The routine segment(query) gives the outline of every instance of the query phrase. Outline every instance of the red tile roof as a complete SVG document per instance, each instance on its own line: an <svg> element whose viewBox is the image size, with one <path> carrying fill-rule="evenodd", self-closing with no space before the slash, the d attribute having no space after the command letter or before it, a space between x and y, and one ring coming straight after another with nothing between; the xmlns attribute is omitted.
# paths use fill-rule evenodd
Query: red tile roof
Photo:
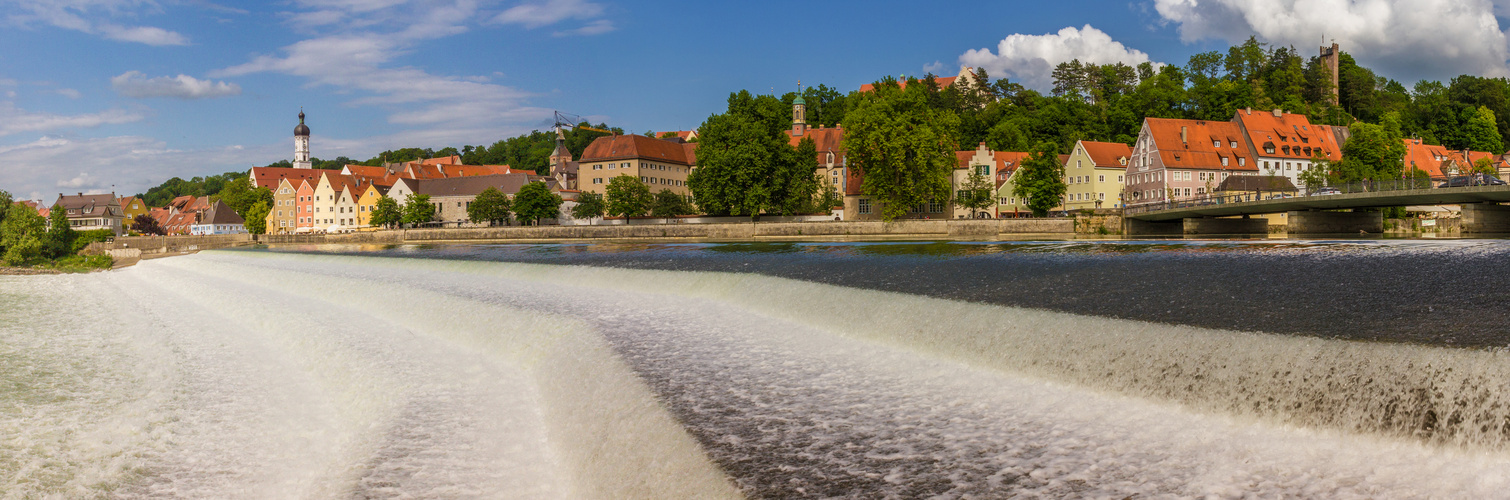
<svg viewBox="0 0 1510 500"><path fill-rule="evenodd" d="M1236 122L1155 118L1147 118L1146 123L1158 149L1162 162L1166 168L1189 168L1257 171L1258 167L1251 156L1239 126ZM1222 157L1230 158L1225 167L1221 162ZM1240 143L1238 148L1229 147L1232 141ZM1182 128L1185 132L1186 142L1181 141ZM1215 147L1213 141L1219 141L1222 147Z"/></svg>
<svg viewBox="0 0 1510 500"><path fill-rule="evenodd" d="M585 149L579 163L598 161L624 159L645 159L690 166L695 165L695 143L681 143L636 135L599 136Z"/></svg>
<svg viewBox="0 0 1510 500"><path fill-rule="evenodd" d="M1309 159L1318 153L1331 161L1341 161L1341 152L1337 137L1333 127L1311 124L1305 114L1283 113L1277 117L1271 112L1246 109L1237 111L1236 119L1247 132L1247 136L1259 156L1298 159ZM1273 147L1274 153L1267 153L1267 147Z"/></svg>
<svg viewBox="0 0 1510 500"><path fill-rule="evenodd" d="M1132 148L1128 144L1087 141L1079 141L1081 145L1097 167L1105 168L1110 167L1123 167L1127 165L1126 160L1131 158Z"/></svg>
<svg viewBox="0 0 1510 500"><path fill-rule="evenodd" d="M291 185L297 186L299 180L308 179L316 179L325 170L315 169L307 169L272 167L253 167L249 175L256 181L256 187L265 187L271 191L276 189L281 179L287 178Z"/></svg>
<svg viewBox="0 0 1510 500"><path fill-rule="evenodd" d="M951 77L935 77L937 84L941 89L952 85L958 77L956 75ZM874 90L874 84L863 84L859 89L860 92L869 92ZM908 82L904 79L896 81L900 88L905 89Z"/></svg>
<svg viewBox="0 0 1510 500"><path fill-rule="evenodd" d="M807 128L802 135L794 135L791 130L786 131L791 147L797 147L803 138L811 138L815 143L818 152L822 153L833 152L837 153L842 151L842 143L844 131L843 127L823 128Z"/></svg>

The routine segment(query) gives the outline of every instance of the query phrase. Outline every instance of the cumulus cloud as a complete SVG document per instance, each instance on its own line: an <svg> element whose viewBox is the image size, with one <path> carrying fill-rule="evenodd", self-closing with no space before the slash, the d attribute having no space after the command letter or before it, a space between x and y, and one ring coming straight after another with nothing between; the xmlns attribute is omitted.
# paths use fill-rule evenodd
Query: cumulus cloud
<svg viewBox="0 0 1510 500"><path fill-rule="evenodd" d="M1052 87L1052 70L1060 63L1077 59L1085 63L1110 64L1121 62L1132 66L1151 61L1146 53L1126 47L1095 27L1087 25L1082 28L1067 27L1056 33L1040 35L1012 34L999 42L995 54L988 48L967 51L959 59L962 64L983 68L994 77L1005 76L1030 88L1045 90Z"/></svg>
<svg viewBox="0 0 1510 500"><path fill-rule="evenodd" d="M91 128L109 124L119 124L139 121L144 117L139 113L118 109L114 109L96 113L65 115L37 112L31 112L17 108L12 102L2 102L0 106L0 137L19 133L78 128Z"/></svg>
<svg viewBox="0 0 1510 500"><path fill-rule="evenodd" d="M1238 42L1253 36L1271 44L1296 46L1304 54L1333 39L1362 63L1397 79L1445 79L1462 73L1487 76L1509 76L1506 36L1494 15L1497 9L1503 14L1510 3L1500 0L1360 0L1345 1L1274 0L1155 0L1154 9L1163 19L1177 26L1182 40L1189 42L1211 39Z"/></svg>
<svg viewBox="0 0 1510 500"><path fill-rule="evenodd" d="M162 77L150 78L138 71L129 71L111 78L112 87L121 95L134 98L171 97L182 99L200 99L239 95L242 90L237 84L204 80L181 74L174 77Z"/></svg>
<svg viewBox="0 0 1510 500"><path fill-rule="evenodd" d="M88 173L81 173L71 179L59 179L56 184L58 187L75 189L80 188L92 188L96 187L97 183Z"/></svg>
<svg viewBox="0 0 1510 500"><path fill-rule="evenodd" d="M603 5L581 0L548 0L543 3L529 3L519 5L504 11L494 18L495 22L506 24L520 24L528 28L535 28L552 24L569 19L589 20L603 14Z"/></svg>
<svg viewBox="0 0 1510 500"><path fill-rule="evenodd" d="M189 39L182 34L157 27L121 25L111 21L110 17L136 15L140 10L153 11L159 8L152 0L12 0L18 10L7 17L12 23L23 26L39 23L99 36L109 39L157 46L188 45Z"/></svg>

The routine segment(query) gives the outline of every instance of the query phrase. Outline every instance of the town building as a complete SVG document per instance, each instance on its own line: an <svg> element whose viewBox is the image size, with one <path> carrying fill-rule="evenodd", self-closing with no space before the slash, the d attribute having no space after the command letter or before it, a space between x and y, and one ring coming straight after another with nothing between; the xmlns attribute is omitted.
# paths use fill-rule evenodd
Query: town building
<svg viewBox="0 0 1510 500"><path fill-rule="evenodd" d="M144 215L150 215L151 211L151 207L147 206L146 202L136 196L120 197L119 202L123 211L124 217L123 226L129 227L137 216Z"/></svg>
<svg viewBox="0 0 1510 500"><path fill-rule="evenodd" d="M546 182L525 174L500 174L496 175L418 181L416 188L418 194L428 195L432 204L436 206L435 221L445 224L461 225L471 223L467 210L478 194L489 188L494 188L511 198L526 184L531 181Z"/></svg>
<svg viewBox="0 0 1510 500"><path fill-rule="evenodd" d="M1132 148L1126 144L1088 141L1077 141L1064 163L1066 188L1063 209L1076 210L1111 208L1123 208L1124 175L1132 155Z"/></svg>
<svg viewBox="0 0 1510 500"><path fill-rule="evenodd" d="M280 181L285 179L296 188L301 180L315 180L327 170L285 168L281 167L252 167L249 172L249 177L255 187L267 188L271 191L277 191Z"/></svg>
<svg viewBox="0 0 1510 500"><path fill-rule="evenodd" d="M362 227L366 227L371 226L371 215L378 201L386 195L390 188L371 183L367 183L366 188L360 191L362 193L357 201L357 226Z"/></svg>
<svg viewBox="0 0 1510 500"><path fill-rule="evenodd" d="M686 183L688 175L696 165L695 143L682 143L637 135L615 135L598 137L585 149L579 162L578 191L606 194L606 186L613 177L625 175L636 177L648 185L652 192L668 190L681 195L691 195Z"/></svg>
<svg viewBox="0 0 1510 500"><path fill-rule="evenodd" d="M273 192L273 206L269 211L266 222L266 234L286 234L293 233L297 227L297 188L285 177L280 180Z"/></svg>
<svg viewBox="0 0 1510 500"><path fill-rule="evenodd" d="M202 212L197 213L197 219L194 224L190 226L189 235L212 235L243 234L247 233L243 218L237 214L227 205L223 201L217 200L210 208Z"/></svg>
<svg viewBox="0 0 1510 500"><path fill-rule="evenodd" d="M310 179L300 179L295 190L296 199L295 203L296 225L295 232L308 232L313 230L316 218L313 211L314 203L314 192L315 188Z"/></svg>
<svg viewBox="0 0 1510 500"><path fill-rule="evenodd" d="M816 160L818 165L814 174L820 182L820 191L831 187L842 196L847 195L846 188L848 177L846 170L846 158L843 146L844 129L841 124L828 128L821 126L813 128L806 121L806 101L799 95L793 102L793 128L785 132L790 146L797 149L803 139L813 139L816 149Z"/></svg>
<svg viewBox="0 0 1510 500"><path fill-rule="evenodd" d="M1208 195L1224 180L1233 175L1254 175L1259 172L1245 134L1236 121L1217 121L1153 118L1145 118L1137 140L1132 149L1131 160L1124 173L1125 183L1124 199L1127 206L1194 199Z"/></svg>
<svg viewBox="0 0 1510 500"><path fill-rule="evenodd" d="M86 195L82 193L75 195L64 195L60 193L58 199L51 207L59 207L65 210L70 227L76 231L109 230L119 237L123 232L124 212L115 194L102 194Z"/></svg>
<svg viewBox="0 0 1510 500"><path fill-rule="evenodd" d="M1278 109L1269 112L1261 111L1256 112L1250 108L1237 111L1234 121L1244 135L1239 146L1248 148L1260 175L1274 175L1286 177L1293 185L1302 186L1300 177L1317 159L1332 162L1341 161L1341 146L1348 137L1348 128L1311 124L1307 116L1302 114L1288 113Z"/></svg>
<svg viewBox="0 0 1510 500"><path fill-rule="evenodd" d="M1022 162L1029 158L1030 153L1022 152L990 152L992 159L997 163L995 180L997 202L996 213L997 217L1024 217L1031 214L1031 210L1028 206L1026 197L1020 196L1016 189L1016 174Z"/></svg>

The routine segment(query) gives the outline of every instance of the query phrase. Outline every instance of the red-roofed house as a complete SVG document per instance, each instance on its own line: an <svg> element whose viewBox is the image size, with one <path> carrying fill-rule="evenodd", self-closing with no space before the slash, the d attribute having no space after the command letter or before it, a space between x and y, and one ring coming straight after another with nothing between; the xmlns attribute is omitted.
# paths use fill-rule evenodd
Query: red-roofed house
<svg viewBox="0 0 1510 500"><path fill-rule="evenodd" d="M687 176L696 165L695 145L637 135L599 136L585 149L579 162L578 187L580 191L604 194L608 183L613 177L624 175L634 176L649 185L653 193L668 189L677 194L686 195L692 194L686 185Z"/></svg>
<svg viewBox="0 0 1510 500"><path fill-rule="evenodd" d="M952 86L961 80L976 83L976 77L975 70L967 66L962 66L958 75L953 77L934 77L940 89ZM869 92L874 90L874 84L863 84L858 91L862 92ZM905 78L897 80L898 85L905 90L907 83Z"/></svg>
<svg viewBox="0 0 1510 500"><path fill-rule="evenodd" d="M1070 210L1109 208L1122 208L1123 180L1133 149L1126 144L1088 141L1078 141L1065 162L1065 179L1067 187L1063 208Z"/></svg>
<svg viewBox="0 0 1510 500"><path fill-rule="evenodd" d="M1306 115L1283 112L1277 109L1270 112L1261 111L1255 112L1250 108L1238 111L1233 121L1238 125L1244 137L1228 142L1246 142L1238 145L1249 148L1260 175L1274 175L1287 177L1295 186L1303 186L1299 175L1309 168L1316 157L1335 162L1341 159L1341 145L1348 137L1348 128L1311 124Z"/></svg>
<svg viewBox="0 0 1510 500"><path fill-rule="evenodd" d="M287 179L291 185L297 185L300 180L316 179L324 171L319 169L268 167L252 167L249 176L255 187L263 187L272 191L276 190L280 180Z"/></svg>
<svg viewBox="0 0 1510 500"><path fill-rule="evenodd" d="M1132 152L1132 157L1125 173L1125 204L1129 206L1178 200L1196 199L1213 191L1229 175L1255 175L1259 172L1246 136L1236 121L1217 121L1153 118L1146 118Z"/></svg>

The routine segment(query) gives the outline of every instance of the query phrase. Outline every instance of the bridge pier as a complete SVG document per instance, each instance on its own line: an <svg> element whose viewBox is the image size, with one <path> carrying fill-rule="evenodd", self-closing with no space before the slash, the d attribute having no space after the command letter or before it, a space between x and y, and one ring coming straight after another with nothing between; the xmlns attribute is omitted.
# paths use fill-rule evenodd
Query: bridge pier
<svg viewBox="0 0 1510 500"><path fill-rule="evenodd" d="M1184 234L1184 226L1182 220L1162 221L1147 221L1130 218L1124 218L1123 234L1127 236L1180 236Z"/></svg>
<svg viewBox="0 0 1510 500"><path fill-rule="evenodd" d="M1312 211L1292 211L1287 214L1288 223L1287 234L1357 234L1361 231L1372 233L1383 233L1383 223L1382 212L1334 212Z"/></svg>
<svg viewBox="0 0 1510 500"><path fill-rule="evenodd" d="M1487 202L1485 203L1467 203L1461 204L1461 213L1462 217L1461 224L1462 231L1466 233L1510 233L1510 206Z"/></svg>
<svg viewBox="0 0 1510 500"><path fill-rule="evenodd" d="M1183 233L1189 235L1268 235L1268 220L1263 218L1250 218L1245 216L1241 218L1188 218L1183 220Z"/></svg>

